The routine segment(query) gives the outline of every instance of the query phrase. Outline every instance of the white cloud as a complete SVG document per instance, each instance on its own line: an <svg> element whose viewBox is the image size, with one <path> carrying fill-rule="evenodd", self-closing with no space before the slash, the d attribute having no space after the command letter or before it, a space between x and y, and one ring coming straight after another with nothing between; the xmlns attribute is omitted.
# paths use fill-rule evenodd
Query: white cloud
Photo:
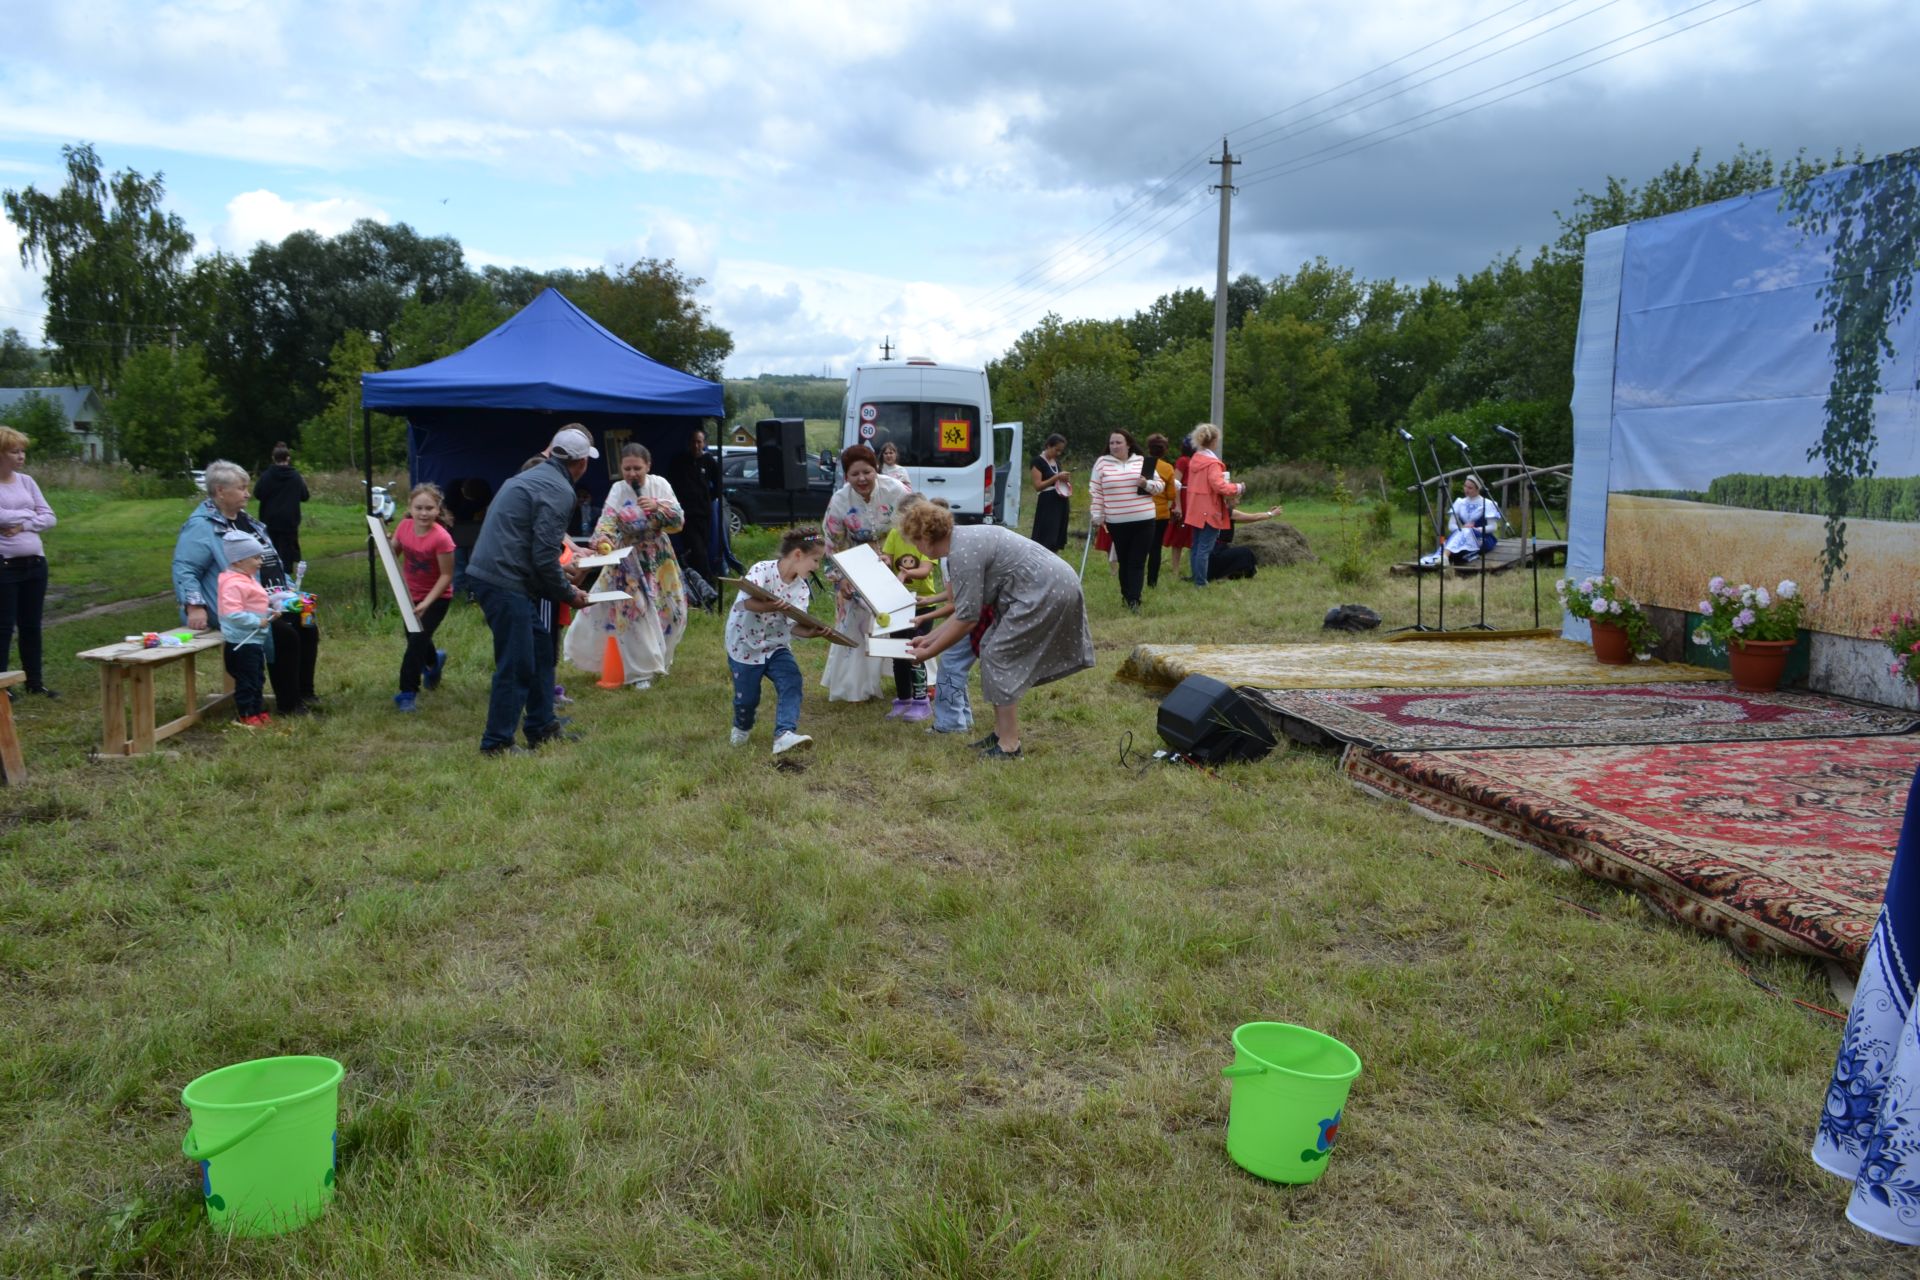
<svg viewBox="0 0 1920 1280"><path fill-rule="evenodd" d="M0 216L0 329L14 328L34 343L40 342L44 311L43 278L39 272L22 265L19 254L19 234L11 222Z"/></svg>
<svg viewBox="0 0 1920 1280"><path fill-rule="evenodd" d="M314 200L289 200L267 189L257 189L236 196L226 204L227 218L214 230L214 243L231 252L245 254L260 242L276 244L296 230L311 230L329 238L345 231L361 218L387 222L389 216L379 208L356 198L338 197Z"/></svg>

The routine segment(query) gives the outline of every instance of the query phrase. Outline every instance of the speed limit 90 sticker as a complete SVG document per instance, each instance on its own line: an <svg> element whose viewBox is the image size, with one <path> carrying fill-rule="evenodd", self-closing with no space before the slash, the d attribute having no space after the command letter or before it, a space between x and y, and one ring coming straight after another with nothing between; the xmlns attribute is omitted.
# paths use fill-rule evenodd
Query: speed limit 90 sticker
<svg viewBox="0 0 1920 1280"><path fill-rule="evenodd" d="M877 406L873 404L863 404L860 410L860 417L863 422L871 423L877 420Z"/></svg>

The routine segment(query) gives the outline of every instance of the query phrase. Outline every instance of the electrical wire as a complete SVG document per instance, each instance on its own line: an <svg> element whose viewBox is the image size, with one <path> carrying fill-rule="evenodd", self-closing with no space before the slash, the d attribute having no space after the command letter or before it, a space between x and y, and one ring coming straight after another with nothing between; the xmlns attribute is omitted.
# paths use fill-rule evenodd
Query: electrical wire
<svg viewBox="0 0 1920 1280"><path fill-rule="evenodd" d="M1093 228L1050 253L1038 263L1012 280L970 301L963 309L976 312L990 301L1012 289L1014 297L1033 288L1021 288L1044 274L1055 263L1097 240L1103 232L1123 221L1143 203L1161 194L1182 176L1207 160L1206 150L1186 161ZM1259 125L1367 79L1422 53L1451 41L1484 24L1529 4L1534 0L1516 0L1516 2L1325 90L1240 126L1241 130ZM1563 0L1560 4L1487 38L1497 39L1580 0ZM1478 47L1483 41L1406 74L1411 75ZM1365 91L1333 106L1338 107L1365 97L1387 86L1381 85ZM1007 300L994 302L993 311L1001 311L1007 304Z"/></svg>
<svg viewBox="0 0 1920 1280"><path fill-rule="evenodd" d="M1456 100L1328 146L1243 175L1237 187L1250 187L1310 169L1448 122L1691 31L1758 4L1762 0L1744 0L1723 11L1530 84L1395 133L1387 132L1461 105L1505 87L1538 76L1547 70L1716 4L1722 0L1702 0L1698 4L1614 38L1589 47Z"/></svg>

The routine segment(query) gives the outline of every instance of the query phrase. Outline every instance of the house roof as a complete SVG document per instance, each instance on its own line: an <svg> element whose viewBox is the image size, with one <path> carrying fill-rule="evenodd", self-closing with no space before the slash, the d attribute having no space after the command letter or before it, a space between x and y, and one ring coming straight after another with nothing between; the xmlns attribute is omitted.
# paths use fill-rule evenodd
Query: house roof
<svg viewBox="0 0 1920 1280"><path fill-rule="evenodd" d="M40 395L53 400L60 406L70 425L76 421L92 421L98 418L104 409L96 390L89 386L81 387L52 387L0 388L0 412L31 395Z"/></svg>

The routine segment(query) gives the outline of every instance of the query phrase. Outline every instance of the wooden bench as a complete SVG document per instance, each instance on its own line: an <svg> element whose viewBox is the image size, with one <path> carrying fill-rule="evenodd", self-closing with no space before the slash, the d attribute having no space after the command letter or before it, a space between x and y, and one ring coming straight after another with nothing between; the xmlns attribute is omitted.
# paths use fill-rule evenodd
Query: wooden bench
<svg viewBox="0 0 1920 1280"><path fill-rule="evenodd" d="M0 768L4 769L5 781L11 785L25 782L25 770L12 712L12 698L6 691L23 684L26 678L23 670L0 673Z"/></svg>
<svg viewBox="0 0 1920 1280"><path fill-rule="evenodd" d="M157 743L199 723L203 718L233 702L233 681L221 667L221 693L200 701L196 664L199 655L210 652L220 658L224 639L214 630L176 647L143 648L140 644L123 642L78 653L78 659L99 663L103 722L101 753L108 756L129 757L153 753ZM159 668L182 663L185 714L161 724L156 724L154 675ZM129 732L127 696L131 695L131 726Z"/></svg>

